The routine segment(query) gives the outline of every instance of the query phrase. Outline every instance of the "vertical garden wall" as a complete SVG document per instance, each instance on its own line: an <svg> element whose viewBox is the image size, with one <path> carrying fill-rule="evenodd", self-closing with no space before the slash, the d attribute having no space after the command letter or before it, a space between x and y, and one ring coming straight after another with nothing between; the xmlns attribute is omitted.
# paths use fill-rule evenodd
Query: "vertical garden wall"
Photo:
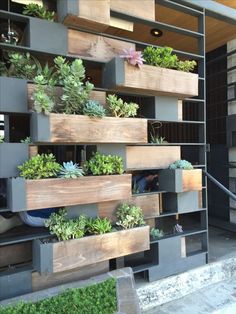
<svg viewBox="0 0 236 314"><path fill-rule="evenodd" d="M57 0L57 6L49 1L49 6L57 12L57 22L22 15L22 6L13 6L8 13L3 5L0 15L1 21L5 22L10 18L12 24L21 29L21 38L17 44L0 43L1 57L7 68L0 78L0 113L4 115L4 143L0 143L1 212L8 220L11 213L41 209L67 207L69 217L78 217L82 214L91 217L107 218L115 225L117 221L116 210L119 205L124 203L142 208L145 224L137 227L62 241L51 241L52 236L47 228L42 227L16 226L0 235L0 298L2 299L66 282L86 278L113 268L132 266L134 273L152 281L207 263L208 252L207 235L206 185L202 177L202 169L206 168L205 147L205 55L204 12L173 2L162 0L157 5L154 0L143 1L101 0ZM85 73L83 83L87 81L95 86L88 96L90 100L97 102L109 112L109 95L116 95L125 102L138 103L137 113L122 117L118 114L99 117L92 117L83 112L60 112L60 105L57 112L37 112L35 105L35 93L37 86L34 79L26 79L12 74L9 52L29 53L43 65L47 62L50 68L56 55L71 61L82 58ZM73 161L82 167L96 153L111 155L122 161L122 171L118 170L111 174L87 175L76 178L64 179L58 177L34 179L20 177L18 166L36 154L53 153L58 163ZM170 46L181 61L194 59L197 63L193 73L146 64L139 66L130 64L128 59L119 57L127 51L142 51L148 46ZM178 12L193 19L195 29L168 24L157 19L159 6L165 9ZM131 184L135 177L149 170L154 171L157 179L155 189L140 191ZM176 50L173 34L196 42L197 52ZM155 28L163 30L165 42L161 43L143 34ZM169 165L180 159L192 162L192 169L168 169ZM50 89L56 96L56 106L62 102L63 86L61 81ZM20 142L30 136L30 144Z"/></svg>

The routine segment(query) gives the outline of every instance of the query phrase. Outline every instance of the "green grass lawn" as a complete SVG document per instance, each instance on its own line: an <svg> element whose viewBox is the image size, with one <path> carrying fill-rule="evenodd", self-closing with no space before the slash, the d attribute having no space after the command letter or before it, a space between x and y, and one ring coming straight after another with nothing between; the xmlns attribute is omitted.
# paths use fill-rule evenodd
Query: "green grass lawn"
<svg viewBox="0 0 236 314"><path fill-rule="evenodd" d="M116 283L115 279L111 278L101 283L82 288L69 289L58 295L35 303L29 303L21 302L14 306L0 307L0 314L112 314L117 311L116 287Z"/></svg>

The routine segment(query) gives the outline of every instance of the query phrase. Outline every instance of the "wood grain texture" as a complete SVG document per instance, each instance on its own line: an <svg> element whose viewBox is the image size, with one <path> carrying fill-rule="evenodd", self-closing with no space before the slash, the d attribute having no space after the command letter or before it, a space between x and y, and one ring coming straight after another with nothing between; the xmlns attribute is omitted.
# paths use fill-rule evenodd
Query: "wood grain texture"
<svg viewBox="0 0 236 314"><path fill-rule="evenodd" d="M93 90L90 92L89 99L99 101L102 105L106 105L106 92L94 90ZM32 97L33 93L35 90L35 84L31 83L29 83L27 84L28 98L28 108L29 110L33 110L34 107ZM54 87L55 91L54 91L56 98L59 98L62 94L62 87Z"/></svg>
<svg viewBox="0 0 236 314"><path fill-rule="evenodd" d="M102 36L92 34L70 29L68 29L68 53L80 57L85 57L94 60L98 61L107 62L116 56L123 53L123 49L127 49L131 48L135 49L135 44L130 43Z"/></svg>
<svg viewBox="0 0 236 314"><path fill-rule="evenodd" d="M183 191L200 190L202 189L202 170L200 169L195 169L191 170L182 170L182 180L183 178L182 187Z"/></svg>
<svg viewBox="0 0 236 314"><path fill-rule="evenodd" d="M26 196L27 206L26 210L53 207L57 207L84 204L88 204L100 202L128 198L131 194L131 174L125 174L123 175L91 176L87 176L76 179L52 179L30 180L26 180Z"/></svg>
<svg viewBox="0 0 236 314"><path fill-rule="evenodd" d="M0 268L7 267L9 267L9 265L13 265L23 263L30 262L32 259L32 245L29 241L24 243L19 243L11 245L3 246L1 246L0 251Z"/></svg>
<svg viewBox="0 0 236 314"><path fill-rule="evenodd" d="M117 18L114 17L110 17L110 26L124 30L128 31L133 32L134 27L134 23L130 22L130 21Z"/></svg>
<svg viewBox="0 0 236 314"><path fill-rule="evenodd" d="M159 95L157 94L165 95L176 96L180 98L190 97L198 95L198 75L196 74L179 71L168 69L147 65L143 65L140 69L129 64L125 62L124 84L121 84L125 89L139 93L154 95Z"/></svg>
<svg viewBox="0 0 236 314"><path fill-rule="evenodd" d="M147 143L147 119L129 118L117 118L113 117L95 118L91 118L87 116L58 114L50 114L50 129L51 137L50 142L55 143L131 143Z"/></svg>
<svg viewBox="0 0 236 314"><path fill-rule="evenodd" d="M53 271L55 273L79 267L87 266L96 262L99 262L138 252L147 250L150 248L149 233L149 227L147 226L124 230L100 235L84 237L84 238L61 242L53 244Z"/></svg>
<svg viewBox="0 0 236 314"><path fill-rule="evenodd" d="M79 12L78 16L70 14L66 16L63 22L65 25L69 26L82 28L88 30L103 31L109 26L110 18L110 0L72 0L77 1L78 5L78 12Z"/></svg>
<svg viewBox="0 0 236 314"><path fill-rule="evenodd" d="M173 162L180 159L181 155L180 146L126 146L126 169L134 169L138 168L140 169L151 168L155 168L159 169L166 168Z"/></svg>
<svg viewBox="0 0 236 314"><path fill-rule="evenodd" d="M155 0L144 0L140 1L132 0L126 1L128 0L110 0L110 9L114 11L121 12L127 14L136 16L140 17L144 19L155 20Z"/></svg>
<svg viewBox="0 0 236 314"><path fill-rule="evenodd" d="M32 291L36 291L67 283L76 281L80 280L84 280L92 277L93 276L97 276L97 275L105 273L109 271L109 261L102 261L104 262L97 263L87 266L76 269L71 270L58 273L45 275L41 275L37 272L33 272L32 275Z"/></svg>
<svg viewBox="0 0 236 314"><path fill-rule="evenodd" d="M108 217L111 221L115 222L116 220L116 215L115 217L116 210L119 205L119 204L124 203L132 204L140 207L141 208L144 215L145 219L159 216L159 194L153 194L145 194L133 195L131 198L122 200L106 202L99 203L98 206L98 216L103 218Z"/></svg>

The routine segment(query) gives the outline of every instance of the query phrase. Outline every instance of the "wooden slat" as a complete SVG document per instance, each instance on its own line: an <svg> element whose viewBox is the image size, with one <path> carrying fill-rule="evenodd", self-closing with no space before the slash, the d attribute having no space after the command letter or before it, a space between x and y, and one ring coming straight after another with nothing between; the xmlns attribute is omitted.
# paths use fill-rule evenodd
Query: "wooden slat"
<svg viewBox="0 0 236 314"><path fill-rule="evenodd" d="M98 216L103 218L107 217L108 218L115 223L116 219L115 213L119 204L124 203L132 204L138 206L142 209L145 219L159 216L159 194L149 194L145 195L133 195L131 198L123 200L104 202L98 204Z"/></svg>
<svg viewBox="0 0 236 314"><path fill-rule="evenodd" d="M125 62L124 77L124 84L120 84L127 90L131 90L138 93L143 92L144 94L157 95L159 94L164 95L176 96L180 98L190 97L198 95L198 75L196 74L179 71L168 69L147 65L143 65L140 69Z"/></svg>
<svg viewBox="0 0 236 314"><path fill-rule="evenodd" d="M131 229L95 236L90 236L79 239L61 242L53 244L53 272L59 272L78 267L81 267L106 260L146 250L150 249L149 234L149 226L142 227Z"/></svg>
<svg viewBox="0 0 236 314"><path fill-rule="evenodd" d="M110 0L74 0L72 1L77 1L78 5L78 9L79 15L77 16L69 14L66 17L63 22L65 25L82 28L90 30L103 31L109 26L110 18Z"/></svg>
<svg viewBox="0 0 236 314"><path fill-rule="evenodd" d="M53 179L31 180L26 180L26 193L27 209L38 209L42 208L66 206L82 204L87 204L120 199L124 199L130 197L131 193L131 174L125 174L123 175L91 176L87 176L76 179Z"/></svg>
<svg viewBox="0 0 236 314"><path fill-rule="evenodd" d="M200 169L194 169L192 170L183 170L183 180L182 185L183 191L200 190L202 189L202 170Z"/></svg>
<svg viewBox="0 0 236 314"><path fill-rule="evenodd" d="M155 20L155 0L141 0L143 1L132 0L126 1L128 0L110 0L110 6L111 10L113 10L119 12L140 17L144 19Z"/></svg>
<svg viewBox="0 0 236 314"><path fill-rule="evenodd" d="M70 29L68 31L68 53L81 57L91 58L91 60L106 62L110 61L114 57L123 53L123 49L127 49L131 48L135 49L135 44L130 43L119 40L114 39L96 35Z"/></svg>
<svg viewBox="0 0 236 314"><path fill-rule="evenodd" d="M106 105L106 92L93 90L90 93L89 99L99 101L102 105ZM32 96L35 89L35 84L29 83L27 84L28 94L28 108L29 110L33 110L33 103ZM59 98L62 94L62 87L56 87L55 86L54 91L56 98Z"/></svg>
<svg viewBox="0 0 236 314"><path fill-rule="evenodd" d="M4 267L8 267L10 265L12 266L16 264L29 262L32 258L32 245L29 241L24 243L20 243L7 246L4 246L0 248L0 268Z"/></svg>
<svg viewBox="0 0 236 314"><path fill-rule="evenodd" d="M97 275L105 273L109 271L109 261L102 261L104 262L97 263L77 269L62 272L58 273L45 275L41 275L37 272L33 272L32 275L32 291L36 291L67 283L76 281L80 280L84 280L92 277L93 276L97 276Z"/></svg>
<svg viewBox="0 0 236 314"><path fill-rule="evenodd" d="M133 169L137 168L141 169L146 168L158 168L160 169L168 167L170 163L180 159L181 154L180 150L180 146L126 146L126 169Z"/></svg>
<svg viewBox="0 0 236 314"><path fill-rule="evenodd" d="M63 143L67 142L74 143L147 143L147 119L127 118L117 118L113 117L93 118L87 116L56 114L50 114L50 127L51 135L50 142L57 143Z"/></svg>

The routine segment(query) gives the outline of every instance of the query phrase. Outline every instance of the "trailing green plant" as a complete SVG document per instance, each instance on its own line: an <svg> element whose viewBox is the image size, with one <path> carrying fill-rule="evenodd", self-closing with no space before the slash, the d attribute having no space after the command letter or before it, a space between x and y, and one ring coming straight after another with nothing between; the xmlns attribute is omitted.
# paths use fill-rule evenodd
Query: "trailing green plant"
<svg viewBox="0 0 236 314"><path fill-rule="evenodd" d="M84 104L88 101L90 93L94 86L90 82L82 83L85 78L85 70L81 59L77 59L69 63L64 57L59 56L54 59L55 66L57 70L57 74L58 76L59 82L63 87L63 93L61 97L62 104L57 108L58 112L69 114L83 114L83 108Z"/></svg>
<svg viewBox="0 0 236 314"><path fill-rule="evenodd" d="M62 165L59 173L59 177L69 179L71 178L74 179L84 175L83 169L79 167L78 164L74 163L72 161L68 162L63 162L63 167Z"/></svg>
<svg viewBox="0 0 236 314"><path fill-rule="evenodd" d="M118 220L116 224L119 226L120 226L125 229L127 229L145 225L145 223L143 213L141 208L137 206L133 205L130 205L126 203L122 203L117 209L116 212L116 216Z"/></svg>
<svg viewBox="0 0 236 314"><path fill-rule="evenodd" d="M135 103L131 102L129 103L125 102L120 98L118 98L115 94L113 95L108 95L107 100L107 102L109 110L113 116L118 117L133 117L137 115L137 111L139 107L139 105Z"/></svg>
<svg viewBox="0 0 236 314"><path fill-rule="evenodd" d="M25 15L36 17L47 20L52 21L54 21L55 16L55 12L54 11L50 11L44 6L39 5L34 3L30 3L25 6L23 12L21 12Z"/></svg>
<svg viewBox="0 0 236 314"><path fill-rule="evenodd" d="M154 239L158 239L164 236L164 232L161 230L157 228L152 228L150 231L150 236Z"/></svg>
<svg viewBox="0 0 236 314"><path fill-rule="evenodd" d="M20 176L25 178L26 179L41 179L45 178L56 177L59 172L61 168L60 164L56 162L55 157L53 154L39 154L35 156L34 156L27 161L22 164L23 165L17 166L20 171Z"/></svg>
<svg viewBox="0 0 236 314"><path fill-rule="evenodd" d="M20 142L22 143L31 144L32 142L31 137L26 137L26 138L21 140Z"/></svg>
<svg viewBox="0 0 236 314"><path fill-rule="evenodd" d="M178 160L170 164L168 168L171 169L179 169L192 170L193 168L192 164L189 162L185 160Z"/></svg>
<svg viewBox="0 0 236 314"><path fill-rule="evenodd" d="M34 83L36 84L35 89L32 95L32 99L34 102L34 110L38 113L42 113L46 115L50 114L54 110L55 106L54 87L53 83L52 81L50 85L48 81L43 75L37 75L34 79Z"/></svg>
<svg viewBox="0 0 236 314"><path fill-rule="evenodd" d="M0 135L0 143L4 143L4 136Z"/></svg>
<svg viewBox="0 0 236 314"><path fill-rule="evenodd" d="M67 219L67 212L65 208L61 208L57 213L55 212L51 214L49 218L45 221L45 226L49 228L50 233L56 236L59 241L65 241L67 240L80 238L84 236L87 219L84 215L80 215L79 218L73 219Z"/></svg>
<svg viewBox="0 0 236 314"><path fill-rule="evenodd" d="M149 46L145 48L143 52L143 56L147 64L160 67L166 68L175 69L187 72L192 71L196 65L196 61L188 61L190 60L183 61L179 60L176 54L173 54L173 49L169 47L162 47L156 48L152 46Z"/></svg>
<svg viewBox="0 0 236 314"><path fill-rule="evenodd" d="M92 100L88 100L83 107L83 114L92 117L102 117L106 115L106 111L104 107L97 101Z"/></svg>
<svg viewBox="0 0 236 314"><path fill-rule="evenodd" d="M50 298L46 298L35 303L27 303L21 301L15 305L11 305L6 307L0 306L0 314L65 314L73 314L77 313L82 314L112 314L117 312L116 282L115 278L110 278L103 282L97 283L96 284L79 288L68 289L57 295Z"/></svg>
<svg viewBox="0 0 236 314"><path fill-rule="evenodd" d="M87 221L86 227L86 231L90 234L103 234L108 233L112 230L112 226L111 223L108 218L102 218L96 217L98 218L89 218Z"/></svg>
<svg viewBox="0 0 236 314"><path fill-rule="evenodd" d="M118 156L114 155L105 155L98 152L96 152L90 159L90 160L85 163L85 168L87 173L91 173L94 175L105 175L118 174L122 174L124 171L122 158Z"/></svg>

